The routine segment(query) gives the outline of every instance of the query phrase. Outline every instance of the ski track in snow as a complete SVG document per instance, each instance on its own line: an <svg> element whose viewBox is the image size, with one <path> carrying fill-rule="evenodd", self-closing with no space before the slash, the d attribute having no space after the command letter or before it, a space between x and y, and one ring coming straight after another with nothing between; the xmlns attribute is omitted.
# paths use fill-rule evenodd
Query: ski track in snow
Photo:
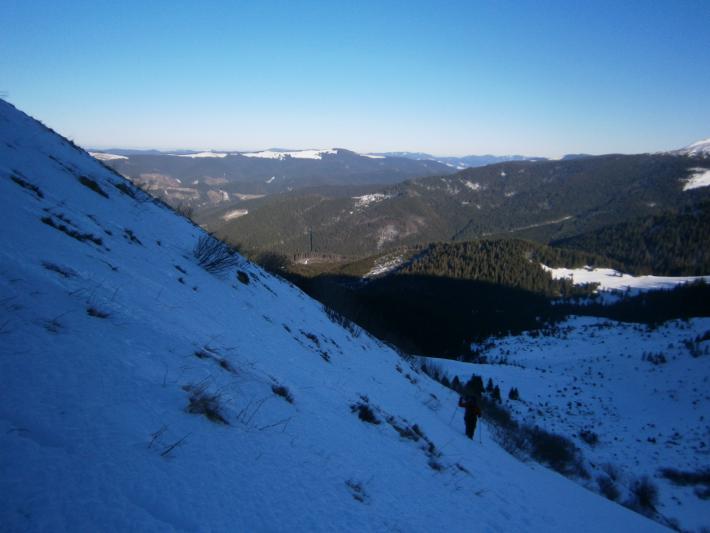
<svg viewBox="0 0 710 533"><path fill-rule="evenodd" d="M355 336L330 320L320 305L292 286L240 258L241 282L233 270L220 276L208 273L196 263L192 250L203 231L155 202L97 161L8 104L0 100L0 194L3 216L0 255L0 480L0 523L5 531L469 531L661 531L660 525L617 505L538 465L521 463L494 443L484 423L482 443L466 440L453 393L420 374L393 351L364 333ZM227 426L187 412L192 386L215 395ZM416 423L436 446L438 456L427 455L425 442L404 438L385 420L388 415L401 427ZM366 424L350 408L365 396L382 423ZM272 391L276 384L286 386L294 398L291 404Z"/></svg>

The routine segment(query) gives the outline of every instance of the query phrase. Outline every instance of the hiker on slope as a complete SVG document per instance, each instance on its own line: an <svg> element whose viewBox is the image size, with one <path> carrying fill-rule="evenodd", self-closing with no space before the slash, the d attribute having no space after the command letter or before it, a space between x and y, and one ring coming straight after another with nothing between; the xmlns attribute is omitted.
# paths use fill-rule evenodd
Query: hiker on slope
<svg viewBox="0 0 710 533"><path fill-rule="evenodd" d="M472 439L475 432L478 418L482 413L475 395L471 395L461 396L458 403L459 407L463 407L465 409L464 416L466 436L470 439Z"/></svg>

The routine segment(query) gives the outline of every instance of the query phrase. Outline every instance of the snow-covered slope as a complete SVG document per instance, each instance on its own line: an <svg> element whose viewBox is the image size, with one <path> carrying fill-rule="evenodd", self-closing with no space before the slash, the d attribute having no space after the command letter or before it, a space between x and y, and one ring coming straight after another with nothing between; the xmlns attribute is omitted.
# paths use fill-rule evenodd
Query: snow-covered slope
<svg viewBox="0 0 710 533"><path fill-rule="evenodd" d="M686 191L710 186L710 169L702 168L689 169L693 172L684 180L683 190Z"/></svg>
<svg viewBox="0 0 710 533"><path fill-rule="evenodd" d="M178 154L178 157L197 158L224 158L229 154L225 152L205 151L202 152L193 153L185 154Z"/></svg>
<svg viewBox="0 0 710 533"><path fill-rule="evenodd" d="M682 528L696 531L710 526L710 502L703 495L703 485L677 486L660 473L665 468L694 473L707 470L710 441L708 381L710 377L710 318L694 319L687 322L672 322L656 329L587 317L573 317L547 333L508 337L497 340L483 352L490 364L472 364L454 361L436 360L449 374L466 381L475 373L499 386L504 399L512 387L519 389L520 401L505 400L517 418L569 437L582 449L592 476L586 484L595 489L599 477L614 476L621 502L627 499L629 490L635 480L647 475L659 488L659 513L677 520Z"/></svg>
<svg viewBox="0 0 710 533"><path fill-rule="evenodd" d="M337 154L338 150L336 149L325 149L321 150L310 150L288 151L280 151L270 150L255 152L242 153L241 155L248 157L270 159L277 159L282 160L286 158L301 159L314 159L318 160L322 159L323 155L332 155Z"/></svg>
<svg viewBox="0 0 710 533"><path fill-rule="evenodd" d="M671 152L675 154L696 157L710 157L710 137L693 143L681 149Z"/></svg>
<svg viewBox="0 0 710 533"><path fill-rule="evenodd" d="M128 157L121 155L114 154L101 152L90 152L90 155L97 159L101 161L107 161L123 159L128 159Z"/></svg>
<svg viewBox="0 0 710 533"><path fill-rule="evenodd" d="M481 443L465 440L452 393L419 374L394 352L355 328L344 329L305 294L244 261L220 277L199 267L192 251L203 231L149 199L96 160L8 104L0 100L0 199L3 216L0 232L0 521L3 531L473 531L651 531L660 526L609 501L540 466L518 462L489 439L487 430ZM379 424L364 422L371 409Z"/></svg>
<svg viewBox="0 0 710 533"><path fill-rule="evenodd" d="M597 291L639 291L665 289L669 289L683 284L696 282L700 280L710 283L710 276L657 276L651 275L635 276L609 268L593 268L588 266L581 268L552 268L545 265L541 265L544 270L550 273L553 279L570 279L574 285L598 284Z"/></svg>

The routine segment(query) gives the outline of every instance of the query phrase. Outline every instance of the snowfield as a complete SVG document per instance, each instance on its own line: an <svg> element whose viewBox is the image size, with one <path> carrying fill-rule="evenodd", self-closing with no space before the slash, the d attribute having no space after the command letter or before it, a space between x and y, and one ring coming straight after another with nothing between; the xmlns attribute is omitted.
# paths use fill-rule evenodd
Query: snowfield
<svg viewBox="0 0 710 533"><path fill-rule="evenodd" d="M226 221L234 219L239 218L248 214L248 210L246 209L236 209L228 212L224 214L221 218Z"/></svg>
<svg viewBox="0 0 710 533"><path fill-rule="evenodd" d="M286 158L303 159L308 159L321 160L323 155L328 154L332 155L338 152L336 149L325 149L321 150L311 150L289 151L273 151L269 150L256 152L242 153L241 156L256 158L277 159L282 160Z"/></svg>
<svg viewBox="0 0 710 533"><path fill-rule="evenodd" d="M648 275L644 276L634 276L620 272L610 268L595 268L587 267L574 269L564 268L552 268L545 265L541 265L543 269L551 274L554 279L562 279L569 278L576 285L595 283L599 284L595 292L606 291L648 290L669 289L681 284L690 283L700 280L710 281L710 276L693 276L677 277Z"/></svg>
<svg viewBox="0 0 710 533"><path fill-rule="evenodd" d="M91 156L101 161L106 161L124 159L129 159L125 156L99 152L90 152Z"/></svg>
<svg viewBox="0 0 710 533"><path fill-rule="evenodd" d="M697 157L705 157L710 156L710 138L697 141L683 148L671 153L676 153L682 155Z"/></svg>
<svg viewBox="0 0 710 533"><path fill-rule="evenodd" d="M372 337L324 312L323 307L286 282L269 275L242 258L220 275L204 270L192 251L205 232L151 199L102 164L7 103L0 100L0 199L2 207L0 270L0 519L3 531L555 531L661 531L661 525L609 501L542 466L520 462L494 443L484 423L481 442L464 438L462 416L453 416L457 398ZM665 402L668 385L659 382ZM521 384L523 395L533 394Z"/></svg>
<svg viewBox="0 0 710 533"><path fill-rule="evenodd" d="M382 257L378 258L369 271L363 275L363 279L367 279L382 276L395 270L404 263L404 259L402 255L398 254L390 255L389 254Z"/></svg>
<svg viewBox="0 0 710 533"><path fill-rule="evenodd" d="M230 154L223 152L206 151L201 152L189 154L178 154L177 157L198 158L223 158Z"/></svg>
<svg viewBox="0 0 710 533"><path fill-rule="evenodd" d="M694 168L690 170L694 172L691 176L684 180L684 184L683 189L685 191L705 187L710 186L710 169L700 168Z"/></svg>
<svg viewBox="0 0 710 533"><path fill-rule="evenodd" d="M473 183L468 180L464 180L463 183L466 187L474 191L478 191L482 189L482 186L478 183Z"/></svg>
<svg viewBox="0 0 710 533"><path fill-rule="evenodd" d="M373 193L360 196L352 197L355 202L354 207L359 208L365 208L388 199L392 198L392 196L387 194L381 193Z"/></svg>
<svg viewBox="0 0 710 533"><path fill-rule="evenodd" d="M598 491L596 478L615 471L622 502L633 481L646 475L659 487L659 511L668 518L676 519L682 528L696 531L710 526L710 502L695 494L694 486L676 486L660 474L662 468L696 472L707 469L710 450L710 398L708 384L710 377L710 340L696 341L710 332L710 318L670 323L653 330L637 324L628 324L587 317L573 317L545 335L526 335L497 339L482 352L491 364L476 364L434 359L452 377L456 375L465 382L473 372L495 382L516 418L572 438L584 455L593 478L583 484ZM580 434L586 430L598 435L598 443L590 444ZM510 387L518 387L521 401L507 400Z"/></svg>

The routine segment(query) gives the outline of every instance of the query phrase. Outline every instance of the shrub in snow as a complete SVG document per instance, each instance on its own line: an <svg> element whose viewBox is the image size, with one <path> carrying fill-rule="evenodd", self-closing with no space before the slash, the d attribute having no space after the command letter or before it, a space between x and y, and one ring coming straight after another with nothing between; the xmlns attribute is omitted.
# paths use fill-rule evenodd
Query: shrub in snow
<svg viewBox="0 0 710 533"><path fill-rule="evenodd" d="M13 181L18 185L30 191L35 194L39 199L44 198L44 195L41 190L37 186L30 183L16 176L11 176L12 181Z"/></svg>
<svg viewBox="0 0 710 533"><path fill-rule="evenodd" d="M379 420L370 406L364 401L351 404L351 412L358 414L359 419L365 422L376 425L380 424L380 420Z"/></svg>
<svg viewBox="0 0 710 533"><path fill-rule="evenodd" d="M538 427L533 427L526 430L527 435L530 446L530 452L533 459L547 464L556 471L566 475L578 475L582 477L588 477L588 474L583 467L579 455L579 451L571 440L561 435L555 434Z"/></svg>
<svg viewBox="0 0 710 533"><path fill-rule="evenodd" d="M113 183L113 186L123 194L133 199L136 199L136 191L130 186L124 182L119 182L117 183Z"/></svg>
<svg viewBox="0 0 710 533"><path fill-rule="evenodd" d="M479 398L482 415L484 418L493 424L505 430L513 430L517 431L518 427L517 423L513 418L509 409L502 405L485 397Z"/></svg>
<svg viewBox="0 0 710 533"><path fill-rule="evenodd" d="M43 223L58 230L75 239L81 242L91 241L98 246L101 246L103 243L102 239L90 233L83 233L73 229L60 222L56 222L51 216L45 216L40 219ZM57 215L60 220L67 220L60 215Z"/></svg>
<svg viewBox="0 0 710 533"><path fill-rule="evenodd" d="M593 431L586 429L580 430L579 436L583 441L592 446L596 445L599 440L598 435Z"/></svg>
<svg viewBox="0 0 710 533"><path fill-rule="evenodd" d="M237 272L237 279L243 284L247 285L251 282L248 275L245 271L239 270Z"/></svg>
<svg viewBox="0 0 710 533"><path fill-rule="evenodd" d="M642 357L642 359L656 365L664 364L668 361L664 354L660 352L656 353L647 353L645 352Z"/></svg>
<svg viewBox="0 0 710 533"><path fill-rule="evenodd" d="M441 383L443 379L446 375L444 371L440 365L433 362L422 359L420 364L420 368L422 372L423 372L431 378ZM447 384L448 382L448 376L447 378ZM449 387L448 383L446 386Z"/></svg>
<svg viewBox="0 0 710 533"><path fill-rule="evenodd" d="M339 325L348 331L354 338L358 338L361 334L361 330L359 326L343 315L331 308L323 304L323 309L326 314L331 321L332 322Z"/></svg>
<svg viewBox="0 0 710 533"><path fill-rule="evenodd" d="M92 317L104 319L108 317L109 313L96 308L96 307L91 306L87 308L87 314Z"/></svg>
<svg viewBox="0 0 710 533"><path fill-rule="evenodd" d="M353 497L356 500L364 503L368 497L362 485L362 483L353 481L354 480L347 480L346 484L350 490Z"/></svg>
<svg viewBox="0 0 710 533"><path fill-rule="evenodd" d="M512 400L516 401L520 399L518 388L514 387L510 389L508 396L509 399Z"/></svg>
<svg viewBox="0 0 710 533"><path fill-rule="evenodd" d="M85 176L80 176L79 179L80 183L82 184L96 193L105 198L109 198L108 194L99 186L97 182Z"/></svg>
<svg viewBox="0 0 710 533"><path fill-rule="evenodd" d="M680 486L699 485L706 485L710 488L710 468L708 468L694 472L682 471L672 468L665 468L661 470L661 475L668 479L673 483Z"/></svg>
<svg viewBox="0 0 710 533"><path fill-rule="evenodd" d="M291 393L288 388L282 385L278 385L274 384L272 387L272 392L278 396L282 397L289 403L293 403L294 399Z"/></svg>
<svg viewBox="0 0 710 533"><path fill-rule="evenodd" d="M655 512L658 501L658 487L647 477L645 476L635 481L631 488L632 499L629 503L629 506L638 510L645 514L649 514Z"/></svg>
<svg viewBox="0 0 710 533"><path fill-rule="evenodd" d="M193 254L199 265L207 271L211 273L219 274L231 269L239 264L239 257L234 249L222 241L208 234L200 236L193 250Z"/></svg>
<svg viewBox="0 0 710 533"><path fill-rule="evenodd" d="M597 478L597 482L599 487L600 493L608 499L612 501L617 501L620 495L620 493L613 480L609 477L605 475L602 475Z"/></svg>
<svg viewBox="0 0 710 533"><path fill-rule="evenodd" d="M42 266L46 269L50 271L54 272L65 278L73 278L77 274L72 270L66 267L63 267L51 262L42 262Z"/></svg>
<svg viewBox="0 0 710 533"><path fill-rule="evenodd" d="M189 402L187 408L188 413L205 415L210 420L214 422L229 425L228 422L222 413L222 408L220 402L220 395L206 392L206 385L196 385L198 386L188 385L183 388L190 393Z"/></svg>

